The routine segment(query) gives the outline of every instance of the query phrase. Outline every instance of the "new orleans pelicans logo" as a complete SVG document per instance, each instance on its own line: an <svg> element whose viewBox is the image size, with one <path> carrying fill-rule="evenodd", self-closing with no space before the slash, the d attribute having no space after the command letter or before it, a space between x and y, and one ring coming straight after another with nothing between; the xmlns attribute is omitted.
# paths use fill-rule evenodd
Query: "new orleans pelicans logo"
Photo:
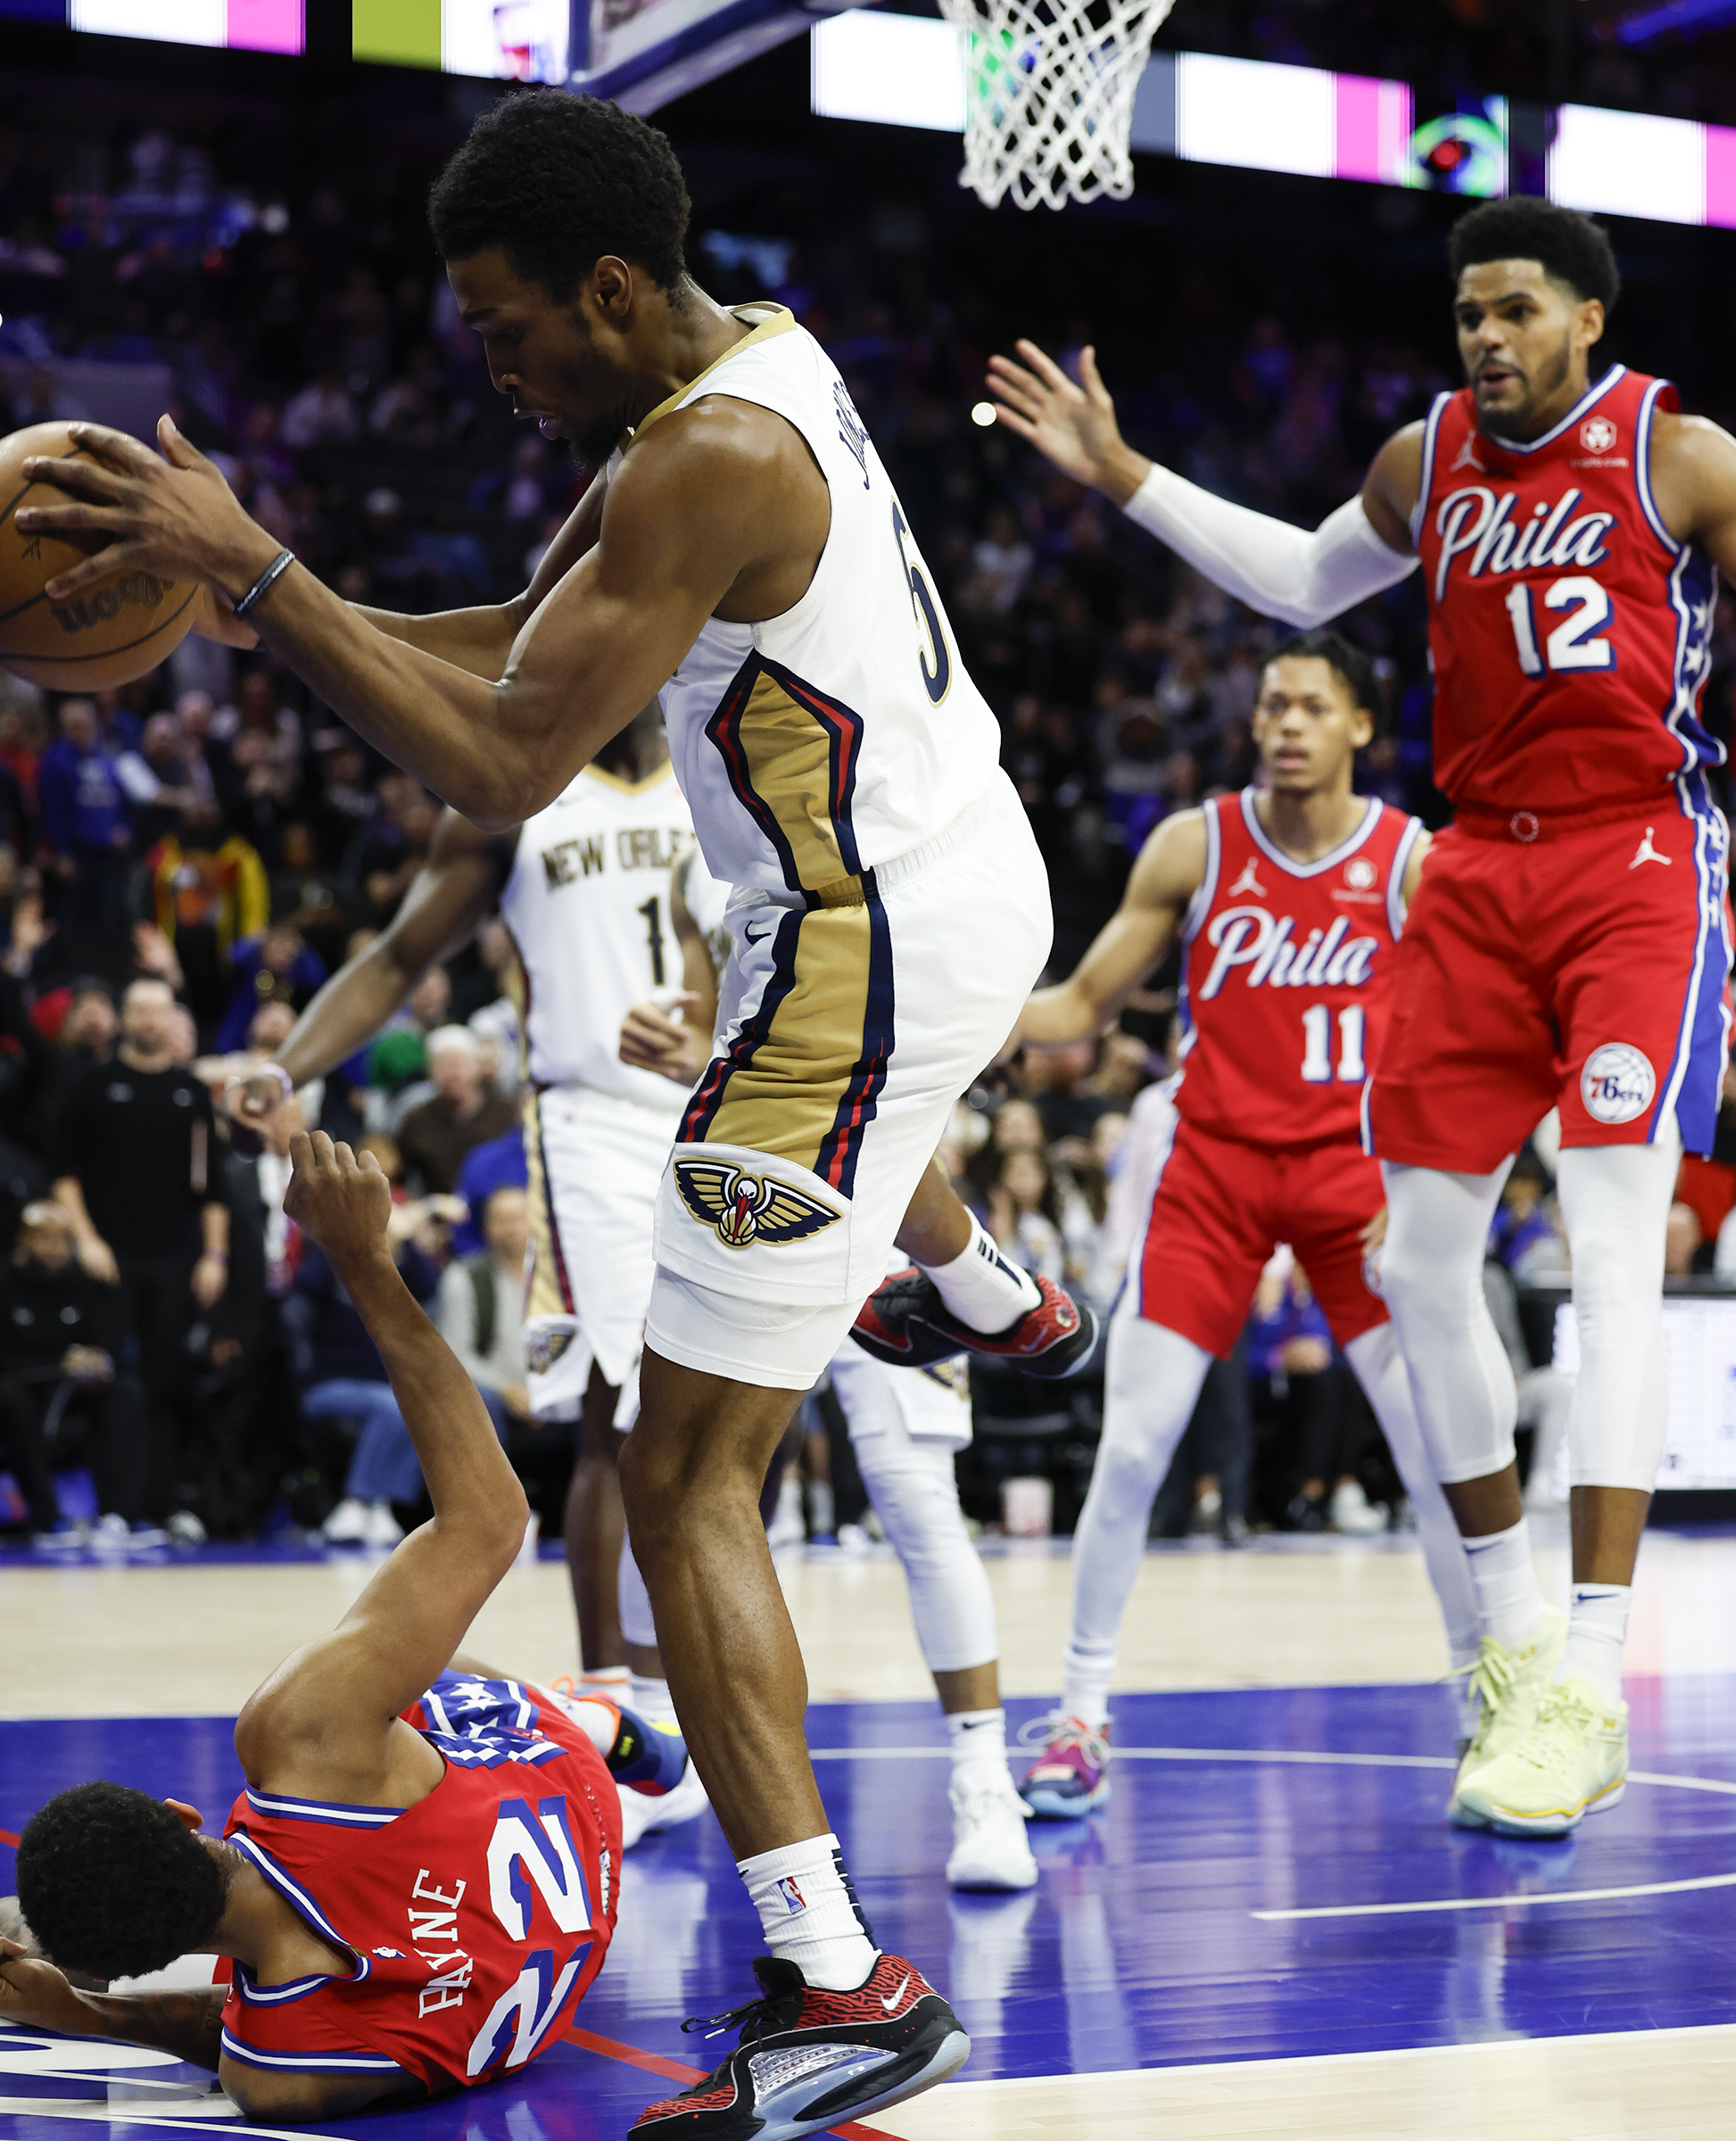
<svg viewBox="0 0 1736 2141"><path fill-rule="evenodd" d="M747 1173L727 1161L678 1159L673 1163L676 1184L686 1207L701 1223L712 1225L725 1245L740 1249L757 1240L776 1245L804 1239L839 1219L841 1212L790 1184Z"/></svg>

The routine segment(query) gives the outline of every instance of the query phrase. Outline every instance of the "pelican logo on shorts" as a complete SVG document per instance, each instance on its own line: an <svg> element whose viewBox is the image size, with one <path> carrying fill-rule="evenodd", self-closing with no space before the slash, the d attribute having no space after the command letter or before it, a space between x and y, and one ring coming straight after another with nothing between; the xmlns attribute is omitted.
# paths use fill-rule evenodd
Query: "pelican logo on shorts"
<svg viewBox="0 0 1736 2141"><path fill-rule="evenodd" d="M1608 453L1616 442L1617 428L1615 423L1608 417L1600 416L1588 418L1581 426L1579 434L1581 442L1588 452L1600 455Z"/></svg>
<svg viewBox="0 0 1736 2141"><path fill-rule="evenodd" d="M541 1376L548 1374L571 1346L575 1334L570 1327L556 1326L533 1329L525 1334L525 1357L530 1372Z"/></svg>
<svg viewBox="0 0 1736 2141"><path fill-rule="evenodd" d="M789 1183L752 1175L726 1161L679 1159L673 1163L676 1184L683 1203L697 1219L714 1227L721 1241L733 1248L744 1248L757 1240L775 1246L806 1238L841 1218L839 1211Z"/></svg>
<svg viewBox="0 0 1736 2141"><path fill-rule="evenodd" d="M1656 1088L1655 1072L1648 1058L1637 1046L1614 1042L1596 1048L1587 1059L1581 1079L1582 1099L1588 1112L1599 1122L1613 1126L1634 1120L1650 1105Z"/></svg>
<svg viewBox="0 0 1736 2141"><path fill-rule="evenodd" d="M1377 865L1368 856L1355 856L1344 865L1345 882L1353 889L1366 892L1376 885L1378 876Z"/></svg>

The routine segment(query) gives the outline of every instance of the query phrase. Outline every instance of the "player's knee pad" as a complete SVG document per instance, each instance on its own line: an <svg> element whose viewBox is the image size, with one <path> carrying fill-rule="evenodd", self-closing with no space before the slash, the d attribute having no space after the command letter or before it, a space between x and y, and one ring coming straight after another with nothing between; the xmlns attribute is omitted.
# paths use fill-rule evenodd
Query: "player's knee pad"
<svg viewBox="0 0 1736 2141"><path fill-rule="evenodd" d="M630 1540L624 1536L617 1570L617 1609L623 1641L645 1649L656 1649L657 1641L655 1622L644 1580L633 1555Z"/></svg>
<svg viewBox="0 0 1736 2141"><path fill-rule="evenodd" d="M1581 1363L1568 1427L1573 1484L1653 1490L1665 1431L1665 1368L1661 1308L1665 1236L1680 1153L1679 1141L1673 1135L1653 1145L1566 1149L1560 1155L1558 1186L1571 1256Z"/></svg>
<svg viewBox="0 0 1736 2141"><path fill-rule="evenodd" d="M1125 1300L1111 1321L1105 1360L1105 1413L1093 1484L1100 1480L1119 1500L1128 1496L1148 1508L1164 1476L1197 1402L1213 1356L1194 1341L1131 1310Z"/></svg>
<svg viewBox="0 0 1736 2141"><path fill-rule="evenodd" d="M863 1435L853 1442L859 1470L882 1525L906 1573L913 1626L930 1672L958 1671L991 1662L998 1657L997 1625L989 1579L967 1531L958 1503L952 1447L944 1442L925 1442L900 1430Z"/></svg>

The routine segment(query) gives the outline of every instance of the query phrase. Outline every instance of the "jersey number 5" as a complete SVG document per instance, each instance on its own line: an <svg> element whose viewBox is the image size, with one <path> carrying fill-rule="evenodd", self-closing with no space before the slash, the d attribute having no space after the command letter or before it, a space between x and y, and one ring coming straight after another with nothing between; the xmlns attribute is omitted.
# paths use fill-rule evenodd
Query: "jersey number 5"
<svg viewBox="0 0 1736 2141"><path fill-rule="evenodd" d="M1569 576L1552 583L1542 596L1545 609L1571 613L1550 632L1540 654L1532 601L1532 589L1525 583L1516 584L1506 597L1506 607L1512 624L1519 665L1525 675L1534 677L1549 672L1614 669L1616 651L1608 639L1595 635L1612 620L1610 595L1597 580L1587 576Z"/></svg>
<svg viewBox="0 0 1736 2141"><path fill-rule="evenodd" d="M1339 1056L1335 1072L1331 1057L1331 1012L1327 1004L1314 1004L1302 1013L1305 1047L1301 1074L1306 1082L1322 1084L1338 1081L1360 1084L1367 1077L1364 1050L1365 1013L1360 1005L1350 1005L1338 1013Z"/></svg>
<svg viewBox="0 0 1736 2141"><path fill-rule="evenodd" d="M927 695L933 705L939 706L950 687L950 657L934 600L920 566L911 563L905 546L909 529L896 499L890 509L902 566L906 573L913 612L927 639L929 652L919 649L919 662ZM932 653L933 667L930 666L929 651Z"/></svg>

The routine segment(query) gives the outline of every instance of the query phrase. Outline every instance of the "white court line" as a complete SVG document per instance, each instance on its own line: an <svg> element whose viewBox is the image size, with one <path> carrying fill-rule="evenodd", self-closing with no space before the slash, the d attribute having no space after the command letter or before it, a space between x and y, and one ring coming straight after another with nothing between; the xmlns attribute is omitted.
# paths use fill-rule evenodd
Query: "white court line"
<svg viewBox="0 0 1736 2141"><path fill-rule="evenodd" d="M1350 1905L1252 1911L1249 1916L1265 1922L1343 1918L1494 1908L1515 1908L1567 1902L1617 1899L1678 1893L1736 1886L1736 1872L1662 1882L1576 1890L1506 1894L1480 1897Z"/></svg>

